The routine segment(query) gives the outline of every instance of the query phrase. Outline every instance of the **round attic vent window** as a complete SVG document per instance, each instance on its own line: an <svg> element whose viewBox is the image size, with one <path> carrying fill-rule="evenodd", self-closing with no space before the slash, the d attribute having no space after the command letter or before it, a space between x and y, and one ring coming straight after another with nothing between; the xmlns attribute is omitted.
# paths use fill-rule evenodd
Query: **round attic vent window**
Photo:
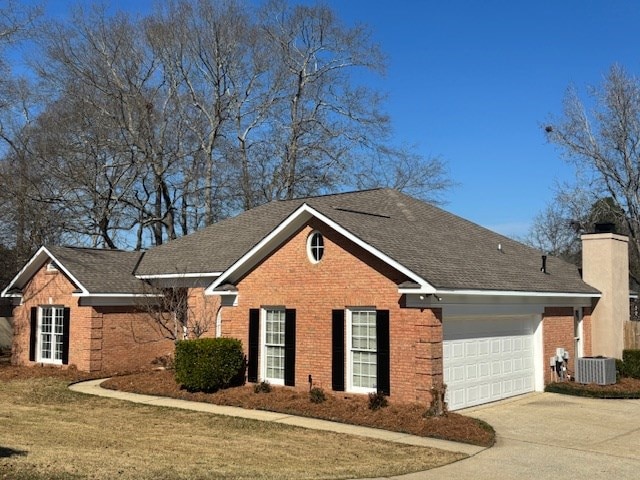
<svg viewBox="0 0 640 480"><path fill-rule="evenodd" d="M320 262L323 256L324 252L324 240L322 234L316 231L312 232L307 241L307 251L309 258L312 263L316 263Z"/></svg>

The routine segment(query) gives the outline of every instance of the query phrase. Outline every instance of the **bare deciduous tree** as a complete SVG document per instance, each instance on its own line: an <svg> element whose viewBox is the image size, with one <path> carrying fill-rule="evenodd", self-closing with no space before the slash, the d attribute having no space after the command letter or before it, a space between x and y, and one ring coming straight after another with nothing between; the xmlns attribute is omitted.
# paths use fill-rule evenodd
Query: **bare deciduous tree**
<svg viewBox="0 0 640 480"><path fill-rule="evenodd" d="M580 180L572 196L576 198L586 198L588 218L593 219L598 200L609 198L611 207L607 213L629 237L632 256L638 258L640 251L640 79L629 74L620 66L614 64L609 71L602 85L589 89L589 107L581 100L575 88L570 88L565 98L563 116L550 122L545 128L548 140L559 147L566 159L574 165L580 176ZM570 205L569 197L565 196L563 204Z"/></svg>
<svg viewBox="0 0 640 480"><path fill-rule="evenodd" d="M175 285L156 287L149 285L146 296L140 297L137 308L146 313L151 324L162 337L175 341L191 338L199 338L215 327L219 306L204 296L204 290L195 290Z"/></svg>
<svg viewBox="0 0 640 480"><path fill-rule="evenodd" d="M385 59L365 27L344 25L326 5L292 5L280 0L270 0L257 9L242 0L171 0L144 17L132 17L120 12L111 15L105 8L78 9L69 20L49 21L40 34L33 70L39 81L38 88L23 87L22 92L43 92L42 98L24 97L30 104L21 117L14 111L1 119L4 143L14 145L10 170L23 200L16 207L36 205L61 221L66 240L111 248L156 245L267 201L355 188L391 186L436 202L450 185L442 160L423 158L393 141L390 118L383 112L383 96L360 80L384 71ZM15 216L25 220L29 212Z"/></svg>

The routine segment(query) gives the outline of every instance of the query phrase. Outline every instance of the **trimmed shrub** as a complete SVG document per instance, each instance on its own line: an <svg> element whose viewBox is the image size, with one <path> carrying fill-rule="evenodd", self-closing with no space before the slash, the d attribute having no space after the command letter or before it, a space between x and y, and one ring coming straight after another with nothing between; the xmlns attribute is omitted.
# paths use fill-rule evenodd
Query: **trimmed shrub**
<svg viewBox="0 0 640 480"><path fill-rule="evenodd" d="M176 342L175 365L175 375L176 381L189 391L213 392L219 389L243 384L245 373L245 360L240 340L229 338L201 338L197 339L183 340Z"/></svg>
<svg viewBox="0 0 640 480"><path fill-rule="evenodd" d="M622 367L621 375L630 377L640 379L640 350L623 350Z"/></svg>
<svg viewBox="0 0 640 480"><path fill-rule="evenodd" d="M618 381L623 377L627 377L625 370L623 361L620 359L616 358L615 360L616 368L616 381Z"/></svg>
<svg viewBox="0 0 640 480"><path fill-rule="evenodd" d="M268 381L263 381L254 385L254 393L258 394L261 393L269 393L272 391L272 387Z"/></svg>
<svg viewBox="0 0 640 480"><path fill-rule="evenodd" d="M309 391L310 401L315 404L320 404L326 401L326 397L325 393L323 389L319 387L314 387Z"/></svg>
<svg viewBox="0 0 640 480"><path fill-rule="evenodd" d="M448 416L448 406L445 399L447 384L441 384L435 386L431 388L431 402L429 408L425 412L423 416L427 417L431 417Z"/></svg>
<svg viewBox="0 0 640 480"><path fill-rule="evenodd" d="M596 388L592 386L579 384L572 382L559 382L548 384L545 388L545 392L593 398L606 399L640 399L640 391L632 390L621 391L613 386L603 386Z"/></svg>
<svg viewBox="0 0 640 480"><path fill-rule="evenodd" d="M379 391L375 392L372 392L368 394L369 400L369 409L374 410L378 410L387 406L388 402L383 392Z"/></svg>

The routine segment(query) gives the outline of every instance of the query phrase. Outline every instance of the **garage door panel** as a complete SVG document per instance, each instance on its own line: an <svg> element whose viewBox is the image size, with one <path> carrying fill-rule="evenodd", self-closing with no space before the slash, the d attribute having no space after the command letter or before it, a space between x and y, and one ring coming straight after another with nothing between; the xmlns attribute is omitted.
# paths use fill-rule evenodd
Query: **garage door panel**
<svg viewBox="0 0 640 480"><path fill-rule="evenodd" d="M508 359L508 360L503 361L502 365L503 365L502 373L505 375L512 373L512 360Z"/></svg>
<svg viewBox="0 0 640 480"><path fill-rule="evenodd" d="M495 321L489 319L467 320L444 320L445 334L443 347L444 359L444 375L447 386L447 400L451 410L463 408L504 398L534 390L533 333L533 319L529 318L500 319Z"/></svg>
<svg viewBox="0 0 640 480"><path fill-rule="evenodd" d="M492 398L500 398L502 393L502 386L500 382L495 382L495 381L491 383Z"/></svg>
<svg viewBox="0 0 640 480"><path fill-rule="evenodd" d="M452 382L462 382L465 380L464 367L465 366L456 366L458 367L454 367L451 369L452 375Z"/></svg>
<svg viewBox="0 0 640 480"><path fill-rule="evenodd" d="M477 356L478 345L474 342L465 342L465 355L466 357Z"/></svg>

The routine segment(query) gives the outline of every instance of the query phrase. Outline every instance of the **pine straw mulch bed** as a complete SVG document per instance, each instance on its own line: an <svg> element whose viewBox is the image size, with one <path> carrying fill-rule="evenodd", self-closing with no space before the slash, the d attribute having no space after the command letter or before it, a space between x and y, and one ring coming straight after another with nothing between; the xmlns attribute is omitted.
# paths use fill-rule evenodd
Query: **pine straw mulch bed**
<svg viewBox="0 0 640 480"><path fill-rule="evenodd" d="M327 401L317 404L310 402L309 393L285 387L275 387L268 393L255 393L253 385L248 385L226 389L213 393L192 393L183 389L176 383L172 370L145 372L111 378L101 385L106 388L144 394L162 396L229 406L272 411L388 430L417 435L467 443L482 446L492 446L495 441L495 433L492 427L480 420L453 413L443 417L423 417L426 405L389 403L387 407L375 411L370 409L368 397L360 395L336 395L325 392Z"/></svg>
<svg viewBox="0 0 640 480"><path fill-rule="evenodd" d="M0 357L0 381L25 380L33 378L54 378L67 381L71 383L86 380L98 378L105 375L98 376L88 373L78 371L75 367L63 368L55 366L14 366Z"/></svg>
<svg viewBox="0 0 640 480"><path fill-rule="evenodd" d="M618 379L616 383L611 385L581 384L572 381L568 382L559 382L548 384L544 391L555 393L603 399L640 399L640 379L627 377L623 377Z"/></svg>

